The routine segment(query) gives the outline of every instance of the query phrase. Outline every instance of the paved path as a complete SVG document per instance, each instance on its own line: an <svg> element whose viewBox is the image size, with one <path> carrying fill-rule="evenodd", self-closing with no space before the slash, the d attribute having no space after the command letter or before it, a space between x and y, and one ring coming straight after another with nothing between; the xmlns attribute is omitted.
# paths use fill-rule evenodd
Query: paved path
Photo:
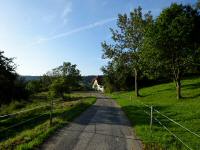
<svg viewBox="0 0 200 150"><path fill-rule="evenodd" d="M141 145L134 135L129 122L126 117L121 110L113 100L107 98L102 95L98 95L97 102L80 116L67 126L61 130L60 130L43 145L42 145L41 149L48 150L141 150Z"/></svg>

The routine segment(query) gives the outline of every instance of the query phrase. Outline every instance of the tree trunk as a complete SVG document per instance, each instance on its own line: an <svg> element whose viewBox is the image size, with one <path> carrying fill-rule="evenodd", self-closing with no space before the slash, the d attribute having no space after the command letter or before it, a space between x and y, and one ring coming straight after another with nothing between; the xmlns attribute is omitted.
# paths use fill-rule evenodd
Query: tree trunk
<svg viewBox="0 0 200 150"><path fill-rule="evenodd" d="M177 81L176 85L177 95L177 96L178 101L181 97L181 86L180 77Z"/></svg>
<svg viewBox="0 0 200 150"><path fill-rule="evenodd" d="M62 100L66 99L65 98L64 93L62 93L61 96Z"/></svg>
<svg viewBox="0 0 200 150"><path fill-rule="evenodd" d="M176 81L176 85L177 97L178 101L181 97L181 82L180 71L178 70Z"/></svg>
<svg viewBox="0 0 200 150"><path fill-rule="evenodd" d="M138 74L137 69L134 69L135 75L135 94L137 98L139 96L138 85Z"/></svg>

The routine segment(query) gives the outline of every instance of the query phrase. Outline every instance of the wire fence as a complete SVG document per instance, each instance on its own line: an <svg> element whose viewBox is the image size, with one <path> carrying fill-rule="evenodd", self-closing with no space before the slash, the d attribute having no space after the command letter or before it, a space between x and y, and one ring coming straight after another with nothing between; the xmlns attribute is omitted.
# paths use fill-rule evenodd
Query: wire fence
<svg viewBox="0 0 200 150"><path fill-rule="evenodd" d="M5 118L13 116L27 112L32 111L37 109L42 108L49 106L50 106L49 103L48 105L44 105L35 107L30 109L23 110L15 113L2 115L1 114L0 118Z"/></svg>
<svg viewBox="0 0 200 150"><path fill-rule="evenodd" d="M151 129L153 125L152 120L154 120L160 125L174 137L186 147L187 149L192 150L194 150L179 137L163 124L158 118L154 116L154 112L160 115L164 118L177 125L189 133L198 138L200 138L200 135L192 131L179 123L171 118L162 113L156 109L152 106L150 106L138 100L137 101L144 106L149 109L149 111L143 110L145 114L146 113L150 118L150 129Z"/></svg>
<svg viewBox="0 0 200 150"><path fill-rule="evenodd" d="M1 130L0 129L0 133L6 131L10 129L21 125L36 119L48 114L49 113L45 113L43 114L42 114L38 116L25 120L10 126L5 128Z"/></svg>
<svg viewBox="0 0 200 150"><path fill-rule="evenodd" d="M27 112L28 112L42 108L48 107L52 104L46 104L48 105L37 106L33 108L27 109L13 113L10 114L0 115L0 120L2 118L6 118L21 114ZM54 99L53 104L58 104L56 103L61 102L61 100L55 100ZM64 103L63 101L62 103Z"/></svg>
<svg viewBox="0 0 200 150"><path fill-rule="evenodd" d="M63 104L64 102L65 101L58 100L54 100L53 102L53 99L50 103L50 104L39 106L29 109L27 109L13 113L9 114L1 115L0 118L0 135L3 132L8 131L8 130L22 125L37 119L42 117L45 116L49 115L49 118L52 122L52 114L51 114L55 108L54 109L53 105L57 105L58 106L59 104ZM17 115L22 115L20 114L28 115L29 112L31 112L34 111L34 117L26 119L26 116L25 119L27 120L23 120L23 117L22 120L24 121L16 122L15 120L15 123L11 125L9 125L11 123L8 123L8 128L6 125L7 125L5 119L12 119L17 117ZM45 109L50 108L46 111L42 113L37 110L42 109L42 111L47 110ZM38 115L36 114L39 113ZM38 116L35 116L36 115Z"/></svg>
<svg viewBox="0 0 200 150"><path fill-rule="evenodd" d="M150 118L150 128L152 128L153 124L153 120L157 122L159 124L174 137L186 147L187 149L192 150L192 148L187 144L179 137L168 128L156 117L153 115L156 113L160 115L164 118L177 125L181 128L183 129L194 136L197 136L195 137L200 138L200 135L192 131L179 123L171 118L162 113L156 109L152 106L146 104L138 100L137 100L138 102L147 108L148 108L149 111L144 110L144 114L145 112ZM44 105L35 107L30 109L23 110L15 113L2 115L1 114L0 119L8 118L21 114L27 113L31 111L38 110L38 109L50 107L50 109L53 109L53 106L50 105L60 104L65 103L57 99L57 101L53 101L53 103L51 104ZM0 130L0 133L6 131L10 129L21 125L31 121L39 118L46 115L51 114L49 113L53 110L49 110L49 112L43 113L39 115L28 119L12 125L7 127Z"/></svg>

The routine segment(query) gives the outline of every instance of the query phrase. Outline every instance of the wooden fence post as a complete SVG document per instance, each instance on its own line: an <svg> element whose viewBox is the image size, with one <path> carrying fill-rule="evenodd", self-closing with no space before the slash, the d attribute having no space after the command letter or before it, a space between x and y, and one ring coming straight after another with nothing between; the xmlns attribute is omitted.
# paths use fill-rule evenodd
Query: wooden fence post
<svg viewBox="0 0 200 150"><path fill-rule="evenodd" d="M53 112L53 99L51 98L50 111L50 126L52 126L52 122Z"/></svg>
<svg viewBox="0 0 200 150"><path fill-rule="evenodd" d="M150 116L151 114L150 118L151 116L150 121L150 131L152 129L153 119L153 106L150 107L151 111Z"/></svg>

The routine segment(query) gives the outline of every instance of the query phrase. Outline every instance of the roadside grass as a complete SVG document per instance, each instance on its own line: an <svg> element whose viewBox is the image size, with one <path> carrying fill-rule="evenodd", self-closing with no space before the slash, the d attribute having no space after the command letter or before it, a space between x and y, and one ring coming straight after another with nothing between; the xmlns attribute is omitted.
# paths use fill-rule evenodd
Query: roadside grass
<svg viewBox="0 0 200 150"><path fill-rule="evenodd" d="M29 109L33 108L37 106L46 105L48 103L50 103L48 99L47 98L48 92L40 92L42 93L37 93L31 96L28 100L14 101L12 102L8 105L2 105L0 108L0 115L8 114L13 113L27 109ZM60 100L60 98L56 98L55 100Z"/></svg>
<svg viewBox="0 0 200 150"><path fill-rule="evenodd" d="M150 113L150 109L144 106L141 102L150 106L151 106L167 116L173 119L182 125L194 132L200 135L200 78L195 78L193 79L182 80L183 89L182 87L182 94L183 98L179 100L176 99L176 95L175 84L173 83L162 84L144 88L140 90L141 97L136 98L134 95L134 91L130 92L116 92L108 95L117 100L117 102L122 108L131 122L135 130L137 135L142 141L144 145L144 149L176 149L174 150L188 149L182 144L160 125L154 120L152 130L150 130L150 116L144 113L144 110ZM153 116L157 118L171 131L175 134L192 149L200 149L200 138L196 137L190 133L189 133L177 125L168 120L155 112L154 111Z"/></svg>
<svg viewBox="0 0 200 150"><path fill-rule="evenodd" d="M36 93L33 95L31 95L29 99L25 101L24 100L18 101L14 101L12 102L8 105L2 105L0 108L0 115L10 114L13 113L21 111L28 109L34 108L34 107L46 105L51 103L50 102L48 99L48 92L39 92L41 93ZM79 100L84 98L91 97L92 95L85 92L74 92L76 93L66 94L65 95L65 101L72 101ZM59 98L54 98L54 101L62 101L62 98L61 98L57 97Z"/></svg>
<svg viewBox="0 0 200 150"><path fill-rule="evenodd" d="M17 149L22 150L27 149L31 149L35 148L44 142L45 138L46 139L53 133L60 128L66 125L90 106L96 101L96 97L86 97L81 99L77 99L73 101L57 101L54 103L53 120L53 124L54 125L50 126L49 117L50 111L49 106L35 110L20 114L18 114L15 116L3 119L2 117L0 120L0 149L5 150ZM37 104L37 106L43 104L47 104L47 100L42 99L41 102L34 102L29 104L27 103L24 108L20 108L20 110L31 108ZM33 119L25 123L24 123L18 126L8 129L6 128L13 125L27 120L28 119ZM15 112L17 109L12 110L11 108L9 112ZM4 131L1 130L7 129Z"/></svg>

